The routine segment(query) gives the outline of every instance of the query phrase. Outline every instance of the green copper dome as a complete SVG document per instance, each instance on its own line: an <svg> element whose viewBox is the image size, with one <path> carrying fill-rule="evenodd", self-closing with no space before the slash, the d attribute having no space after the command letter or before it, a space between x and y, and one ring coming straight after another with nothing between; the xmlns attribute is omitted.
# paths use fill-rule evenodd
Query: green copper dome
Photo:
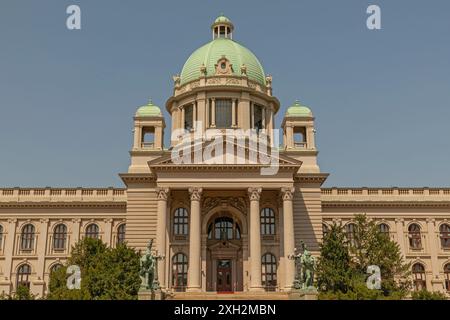
<svg viewBox="0 0 450 320"><path fill-rule="evenodd" d="M161 111L159 107L153 104L151 100L150 100L147 105L140 107L136 112L136 116L142 116L140 117L151 116L162 116Z"/></svg>
<svg viewBox="0 0 450 320"><path fill-rule="evenodd" d="M221 58L225 57L232 65L232 75L241 76L241 66L245 65L248 78L263 85L266 85L265 77L265 73L261 64L256 56L248 49L232 39L231 34L219 36L196 50L191 55L187 60L182 69L180 77L180 84L182 85L186 83L200 78L203 65L206 69L206 76L214 76L216 72L216 65ZM215 25L227 24L232 25L231 21L227 18L223 16L219 16L213 24L213 30Z"/></svg>
<svg viewBox="0 0 450 320"><path fill-rule="evenodd" d="M312 117L312 112L308 107L301 105L301 103L297 100L294 104L287 109L286 116L290 116L307 117Z"/></svg>

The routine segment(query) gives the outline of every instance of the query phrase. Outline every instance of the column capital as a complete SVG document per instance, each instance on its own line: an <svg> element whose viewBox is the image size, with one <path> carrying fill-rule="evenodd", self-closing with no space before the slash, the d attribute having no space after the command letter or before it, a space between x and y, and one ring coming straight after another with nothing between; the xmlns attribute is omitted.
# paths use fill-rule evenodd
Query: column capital
<svg viewBox="0 0 450 320"><path fill-rule="evenodd" d="M294 196L295 188L293 187L283 187L282 189L281 187L281 192L283 201L292 201Z"/></svg>
<svg viewBox="0 0 450 320"><path fill-rule="evenodd" d="M248 187L248 192L250 201L259 201L261 196L262 190L262 188L260 187L256 188L250 187L249 189Z"/></svg>
<svg viewBox="0 0 450 320"><path fill-rule="evenodd" d="M200 201L203 190L202 188L192 187L193 188L189 188L190 200L193 201Z"/></svg>
<svg viewBox="0 0 450 320"><path fill-rule="evenodd" d="M155 191L157 194L157 200L160 200L167 201L168 198L169 188L161 188L159 187L155 189Z"/></svg>

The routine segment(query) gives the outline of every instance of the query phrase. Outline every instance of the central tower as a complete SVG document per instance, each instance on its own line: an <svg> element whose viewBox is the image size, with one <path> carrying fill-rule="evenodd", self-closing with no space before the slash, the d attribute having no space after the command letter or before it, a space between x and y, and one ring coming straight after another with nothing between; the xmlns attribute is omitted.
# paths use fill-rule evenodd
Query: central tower
<svg viewBox="0 0 450 320"><path fill-rule="evenodd" d="M205 131L210 130L240 129L244 130L253 129L260 130L265 129L269 137L273 137L274 117L280 106L279 100L272 96L272 78L266 74L258 58L247 48L233 40L234 24L226 17L221 15L214 22L211 27L213 39L193 52L185 63L180 74L173 77L174 83L173 96L166 102L166 107L172 118L172 124L171 145L174 146L180 142L184 134L193 133L197 130Z"/></svg>

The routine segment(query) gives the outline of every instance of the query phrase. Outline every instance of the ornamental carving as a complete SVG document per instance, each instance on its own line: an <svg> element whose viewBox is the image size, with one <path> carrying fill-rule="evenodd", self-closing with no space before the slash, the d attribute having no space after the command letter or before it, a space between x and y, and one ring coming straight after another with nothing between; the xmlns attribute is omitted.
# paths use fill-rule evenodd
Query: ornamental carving
<svg viewBox="0 0 450 320"><path fill-rule="evenodd" d="M259 201L261 196L262 188L250 188L248 189L249 197L250 201Z"/></svg>
<svg viewBox="0 0 450 320"><path fill-rule="evenodd" d="M191 201L199 201L201 200L201 196L203 189L201 188L189 188L190 197Z"/></svg>
<svg viewBox="0 0 450 320"><path fill-rule="evenodd" d="M213 85L218 84L220 84L221 83L220 78L211 78L207 80L207 84Z"/></svg>
<svg viewBox="0 0 450 320"><path fill-rule="evenodd" d="M233 207L238 210L242 213L246 214L247 210L247 203L245 198L243 197L206 197L203 202L202 205L203 213L206 213L215 208L221 205L229 206Z"/></svg>
<svg viewBox="0 0 450 320"><path fill-rule="evenodd" d="M226 84L229 85L240 85L240 83L241 83L239 79L234 78L230 78L226 80Z"/></svg>
<svg viewBox="0 0 450 320"><path fill-rule="evenodd" d="M168 197L169 189L167 188L156 188L157 198L158 200L162 200L167 201Z"/></svg>
<svg viewBox="0 0 450 320"><path fill-rule="evenodd" d="M215 65L216 72L214 73L217 75L229 75L233 73L233 70L232 65L229 61L229 60L224 57L226 56L221 56L223 57L219 59Z"/></svg>
<svg viewBox="0 0 450 320"><path fill-rule="evenodd" d="M293 188L282 188L281 191L283 201L291 201L293 200L293 196L295 191L295 188L291 187Z"/></svg>

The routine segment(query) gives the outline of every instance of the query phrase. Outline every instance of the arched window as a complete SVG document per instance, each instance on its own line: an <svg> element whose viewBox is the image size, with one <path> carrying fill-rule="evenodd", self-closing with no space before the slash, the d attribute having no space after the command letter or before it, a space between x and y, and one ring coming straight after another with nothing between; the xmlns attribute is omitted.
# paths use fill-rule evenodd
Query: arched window
<svg viewBox="0 0 450 320"><path fill-rule="evenodd" d="M56 271L62 267L63 267L63 265L59 263L57 263L53 265L50 270L50 274L51 274Z"/></svg>
<svg viewBox="0 0 450 320"><path fill-rule="evenodd" d="M329 233L329 228L327 224L323 223L322 226L322 230L323 238L325 239Z"/></svg>
<svg viewBox="0 0 450 320"><path fill-rule="evenodd" d="M380 232L385 235L389 236L390 231L390 227L386 223L382 223L378 225L379 229Z"/></svg>
<svg viewBox="0 0 450 320"><path fill-rule="evenodd" d="M450 249L450 226L447 224L442 224L440 227L440 232L441 244L442 248L446 249Z"/></svg>
<svg viewBox="0 0 450 320"><path fill-rule="evenodd" d="M188 213L187 209L183 208L177 208L174 213L174 225L173 223L174 230L174 234L177 235L187 235L188 233Z"/></svg>
<svg viewBox="0 0 450 320"><path fill-rule="evenodd" d="M261 229L261 234L264 235L274 235L275 233L275 214L273 209L269 208L263 208L261 211L260 215Z"/></svg>
<svg viewBox="0 0 450 320"><path fill-rule="evenodd" d="M426 290L426 279L425 270L424 266L420 263L417 263L412 266L413 281L414 283L414 289L417 291Z"/></svg>
<svg viewBox="0 0 450 320"><path fill-rule="evenodd" d="M118 227L117 232L117 244L123 244L125 242L126 228L126 224L122 224Z"/></svg>
<svg viewBox="0 0 450 320"><path fill-rule="evenodd" d="M355 247L357 246L356 237L355 239L356 226L354 223L350 223L345 226L346 236L348 242L350 246Z"/></svg>
<svg viewBox="0 0 450 320"><path fill-rule="evenodd" d="M173 256L172 261L172 286L174 290L179 291L185 291L185 289L187 285L187 277L188 263L187 256L182 253L178 253Z"/></svg>
<svg viewBox="0 0 450 320"><path fill-rule="evenodd" d="M0 225L0 251L2 251L3 247L3 227L4 226Z"/></svg>
<svg viewBox="0 0 450 320"><path fill-rule="evenodd" d="M86 227L86 231L85 236L87 238L98 239L99 237L99 228L96 224L92 223Z"/></svg>
<svg viewBox="0 0 450 320"><path fill-rule="evenodd" d="M231 240L235 239L237 240L241 239L241 230L239 224L229 217L222 217L215 219L208 227L208 241L213 239L218 240Z"/></svg>
<svg viewBox="0 0 450 320"><path fill-rule="evenodd" d="M22 228L21 241L21 249L24 250L32 250L34 247L35 231L35 227L31 224L27 224Z"/></svg>
<svg viewBox="0 0 450 320"><path fill-rule="evenodd" d="M408 228L408 232L410 248L415 249L421 249L422 246L421 241L421 233L420 226L417 224L411 224Z"/></svg>
<svg viewBox="0 0 450 320"><path fill-rule="evenodd" d="M67 227L63 224L59 224L54 228L53 241L53 249L58 250L64 250L66 246L67 232Z"/></svg>
<svg viewBox="0 0 450 320"><path fill-rule="evenodd" d="M267 253L262 256L262 284L266 289L268 291L273 291L276 289L277 283L277 267L276 258L273 254L269 253Z"/></svg>
<svg viewBox="0 0 450 320"><path fill-rule="evenodd" d="M19 267L17 272L16 289L20 286L24 286L28 288L30 288L30 284L29 277L31 274L31 269L30 265L26 264L24 264Z"/></svg>
<svg viewBox="0 0 450 320"><path fill-rule="evenodd" d="M449 292L450 292L450 263L449 263L444 266L445 283L446 291Z"/></svg>

